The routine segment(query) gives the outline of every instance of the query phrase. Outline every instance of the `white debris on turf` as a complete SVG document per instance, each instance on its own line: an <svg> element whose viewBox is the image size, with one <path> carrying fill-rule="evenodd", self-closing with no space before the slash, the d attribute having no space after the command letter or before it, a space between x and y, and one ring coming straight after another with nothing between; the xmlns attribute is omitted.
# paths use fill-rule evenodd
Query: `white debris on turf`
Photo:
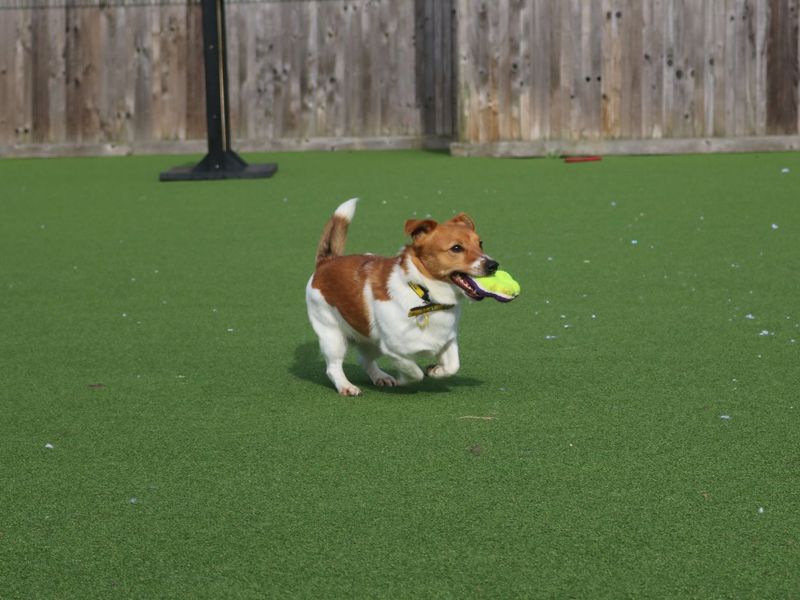
<svg viewBox="0 0 800 600"><path fill-rule="evenodd" d="M756 319L755 318L755 316L751 313L749 313L745 315L745 319L752 320Z"/></svg>
<svg viewBox="0 0 800 600"><path fill-rule="evenodd" d="M788 168L782 168L781 171L781 173L785 174L790 172L790 169Z"/></svg>
<svg viewBox="0 0 800 600"><path fill-rule="evenodd" d="M557 339L557 336L553 335L545 335L545 339L548 340L552 340Z"/></svg>
<svg viewBox="0 0 800 600"><path fill-rule="evenodd" d="M757 511L759 514L763 514L765 511L764 507L763 506L759 506Z"/></svg>
<svg viewBox="0 0 800 600"><path fill-rule="evenodd" d="M730 420L733 418L729 415L725 414L724 415L720 415L720 419L725 420Z"/></svg>
<svg viewBox="0 0 800 600"><path fill-rule="evenodd" d="M52 449L54 448L53 444L49 443L46 443L44 447L47 449Z"/></svg>
<svg viewBox="0 0 800 600"><path fill-rule="evenodd" d="M771 226L771 228L774 230L776 230L780 227L776 224L774 222Z"/></svg>
<svg viewBox="0 0 800 600"><path fill-rule="evenodd" d="M766 330L762 330L758 335L763 337L773 335L770 331Z"/></svg>

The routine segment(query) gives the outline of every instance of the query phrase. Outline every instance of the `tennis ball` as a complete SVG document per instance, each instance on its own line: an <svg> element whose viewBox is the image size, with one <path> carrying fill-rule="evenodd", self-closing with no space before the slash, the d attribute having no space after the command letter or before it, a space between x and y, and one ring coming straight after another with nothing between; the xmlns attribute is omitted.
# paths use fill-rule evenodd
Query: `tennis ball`
<svg viewBox="0 0 800 600"><path fill-rule="evenodd" d="M483 297L491 297L501 302L509 302L518 296L520 292L520 285L512 278L510 274L504 271L498 270L493 275L484 277L474 277L472 278L478 289L479 294Z"/></svg>

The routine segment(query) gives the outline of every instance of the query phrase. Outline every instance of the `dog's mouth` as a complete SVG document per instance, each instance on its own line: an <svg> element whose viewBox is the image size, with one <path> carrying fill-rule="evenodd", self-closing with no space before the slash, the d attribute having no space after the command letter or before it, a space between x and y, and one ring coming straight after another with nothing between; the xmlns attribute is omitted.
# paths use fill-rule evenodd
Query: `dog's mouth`
<svg viewBox="0 0 800 600"><path fill-rule="evenodd" d="M460 272L454 272L450 277L452 282L460 288L470 299L478 301L484 299L480 289L477 285L467 274Z"/></svg>

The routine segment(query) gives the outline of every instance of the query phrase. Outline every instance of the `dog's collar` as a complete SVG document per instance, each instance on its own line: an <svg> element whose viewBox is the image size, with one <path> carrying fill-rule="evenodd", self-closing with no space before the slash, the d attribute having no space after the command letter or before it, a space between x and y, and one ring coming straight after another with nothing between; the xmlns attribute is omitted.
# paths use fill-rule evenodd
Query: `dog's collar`
<svg viewBox="0 0 800 600"><path fill-rule="evenodd" d="M433 302L428 289L420 284L409 282L409 287L422 299L425 304L412 308L408 312L408 316L413 318L431 312L450 309L454 307L454 304L445 304Z"/></svg>

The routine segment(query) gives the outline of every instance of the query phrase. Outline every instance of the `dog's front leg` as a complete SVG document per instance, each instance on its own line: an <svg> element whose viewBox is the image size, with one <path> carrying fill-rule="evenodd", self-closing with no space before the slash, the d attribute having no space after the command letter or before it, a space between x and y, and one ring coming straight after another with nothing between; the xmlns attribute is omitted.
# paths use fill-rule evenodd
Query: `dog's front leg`
<svg viewBox="0 0 800 600"><path fill-rule="evenodd" d="M376 361L380 354L373 348L362 344L359 348L359 361L371 379L374 385L381 387L393 387L397 385L396 379L379 368Z"/></svg>
<svg viewBox="0 0 800 600"><path fill-rule="evenodd" d="M397 381L398 385L408 385L406 384L417 382L422 380L424 376L422 369L412 360L396 355L388 355L391 361L398 371Z"/></svg>
<svg viewBox="0 0 800 600"><path fill-rule="evenodd" d="M442 378L454 375L458 370L460 366L457 340L453 340L447 344L438 357L438 361L436 365L429 366L426 371L428 376L434 378Z"/></svg>

